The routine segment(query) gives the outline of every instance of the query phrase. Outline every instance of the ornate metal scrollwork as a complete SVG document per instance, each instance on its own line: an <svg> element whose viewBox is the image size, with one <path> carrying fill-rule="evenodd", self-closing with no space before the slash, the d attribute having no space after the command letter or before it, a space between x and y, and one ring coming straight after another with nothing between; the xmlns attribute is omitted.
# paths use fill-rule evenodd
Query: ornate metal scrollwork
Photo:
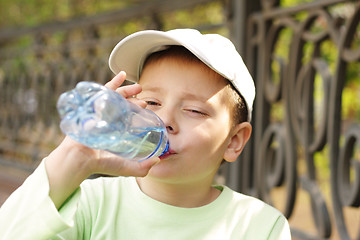
<svg viewBox="0 0 360 240"><path fill-rule="evenodd" d="M334 236L335 231L341 239L350 239L355 229L360 229L358 222L347 226L344 214L344 208L351 208L356 211L360 211L360 161L359 157L360 141L360 116L346 120L342 113L343 107L342 103L343 91L347 83L348 65L360 62L360 43L359 39L360 19L360 3L349 1L327 1L323 0L286 9L277 7L263 1L263 12L252 15L249 22L248 50L247 57L249 66L256 80L257 90L254 118L254 142L256 146L251 156L255 158L256 188L260 190L258 195L271 204L281 204L280 208L291 222L296 199L300 190L308 195L316 234L310 234L304 229L294 229L294 236L303 239L328 239ZM316 155L326 152L330 174L328 181L331 193L324 192L319 181L320 169L316 162ZM348 9L353 9L352 15L334 14L334 9L348 3ZM323 49L329 45L336 54L335 60L327 57ZM291 37L286 46L281 36L284 32ZM278 54L279 43L286 50L286 54ZM272 193L277 189L283 189L281 197ZM360 91L360 76L357 76L357 87ZM274 117L274 112L280 110L280 114ZM356 239L360 239L360 230L358 231ZM303 172L299 168L299 164L303 166ZM330 218L333 213L335 218Z"/></svg>

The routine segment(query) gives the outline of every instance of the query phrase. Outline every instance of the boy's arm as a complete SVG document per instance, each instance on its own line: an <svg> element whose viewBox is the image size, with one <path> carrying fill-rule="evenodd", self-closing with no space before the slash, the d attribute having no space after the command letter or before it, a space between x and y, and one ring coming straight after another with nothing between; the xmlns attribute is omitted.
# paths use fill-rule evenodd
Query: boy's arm
<svg viewBox="0 0 360 240"><path fill-rule="evenodd" d="M49 183L49 195L58 210L65 201L80 185L83 181L91 175L97 173L118 176L145 176L153 165L157 163L160 159L156 158L151 158L140 162L128 160L125 160L113 154L103 151L90 149L85 146L74 141L67 136L62 143L46 158L45 165Z"/></svg>
<svg viewBox="0 0 360 240"><path fill-rule="evenodd" d="M49 186L45 168L45 158L38 167L25 181L17 190L13 192L9 198L5 202L0 209L0 239L6 240L17 239L46 239L51 236L53 236L67 228L71 225L72 220L68 218L63 218L58 212L48 194L49 192ZM78 193L73 199L78 199L79 195ZM73 214L75 211L74 207Z"/></svg>
<svg viewBox="0 0 360 240"><path fill-rule="evenodd" d="M159 157L151 158L141 162L125 160L113 154L103 151L91 149L66 137L62 143L48 156L46 163L46 169L49 181L50 191L49 195L58 209L65 201L79 186L84 180L92 174L98 173L116 176L145 176L153 165L159 161ZM116 91L124 97L129 98L140 106L145 107L145 103L131 97L141 92L141 86L137 84L121 87L119 86L125 81L126 77L125 72L121 72L104 86Z"/></svg>
<svg viewBox="0 0 360 240"><path fill-rule="evenodd" d="M0 235L5 239L21 239L25 233L28 238L30 233L34 234L28 239L44 239L37 236L54 236L58 233L69 227L68 219L62 219L57 211L76 189L80 186L81 182L94 173L99 173L117 176L145 176L153 165L159 161L159 158L151 158L141 162L125 160L113 154L108 153L104 151L90 149L66 137L62 143L46 158L37 169L25 182L22 186L13 193L0 209ZM137 85L123 88L118 88L125 78L124 73L116 76L113 80L108 83L108 87L110 87L126 97L136 94L141 91L141 87ZM77 193L75 197L80 197Z"/></svg>

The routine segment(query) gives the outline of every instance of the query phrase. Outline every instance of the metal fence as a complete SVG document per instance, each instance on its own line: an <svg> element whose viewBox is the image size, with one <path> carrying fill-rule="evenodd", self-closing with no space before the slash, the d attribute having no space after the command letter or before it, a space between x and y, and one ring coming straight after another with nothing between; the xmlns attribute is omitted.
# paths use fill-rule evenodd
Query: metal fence
<svg viewBox="0 0 360 240"><path fill-rule="evenodd" d="M253 121L253 135L240 160L233 164L225 165L220 173L227 176L227 184L235 189L261 198L278 208L289 218L294 239L360 239L360 102L360 63L360 6L358 1L320 0L292 7L279 7L279 1L259 1L184 0L180 1L152 0L118 11L57 23L51 23L29 28L12 29L0 32L0 165L32 171L42 159L60 142L62 135L59 130L59 119L55 107L58 96L63 92L75 86L77 81L88 80L104 83L113 77L107 66L108 56L112 48L120 39L137 30L146 29L166 29L186 27L196 28L204 32L216 32L232 37L256 80L257 92ZM191 18L195 16L202 21L191 24ZM344 98L356 94L350 100ZM183 19L190 19L186 24Z"/></svg>
<svg viewBox="0 0 360 240"><path fill-rule="evenodd" d="M293 236L302 239L360 239L360 100L360 1L319 0L297 6L282 8L278 7L278 1L262 1L262 11L250 16L247 37L247 63L256 80L257 92L253 125L254 131L253 140L242 163L241 180L241 191L252 193L277 206L290 220ZM304 213L308 213L302 223L298 224L297 218L302 217ZM303 230L305 220L308 226Z"/></svg>

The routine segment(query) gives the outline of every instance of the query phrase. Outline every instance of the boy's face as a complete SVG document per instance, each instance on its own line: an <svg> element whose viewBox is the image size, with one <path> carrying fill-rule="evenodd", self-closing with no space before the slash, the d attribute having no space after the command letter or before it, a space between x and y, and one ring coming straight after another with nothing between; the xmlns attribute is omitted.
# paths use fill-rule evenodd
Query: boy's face
<svg viewBox="0 0 360 240"><path fill-rule="evenodd" d="M227 101L223 93L227 81L201 63L188 63L171 58L154 63L149 63L143 71L139 82L144 90L138 95L139 99L145 100L148 104L147 108L156 113L163 121L167 127L169 137L170 147L172 153L151 169L148 176L166 181L181 183L211 183L216 172L223 158L231 138L231 116Z"/></svg>

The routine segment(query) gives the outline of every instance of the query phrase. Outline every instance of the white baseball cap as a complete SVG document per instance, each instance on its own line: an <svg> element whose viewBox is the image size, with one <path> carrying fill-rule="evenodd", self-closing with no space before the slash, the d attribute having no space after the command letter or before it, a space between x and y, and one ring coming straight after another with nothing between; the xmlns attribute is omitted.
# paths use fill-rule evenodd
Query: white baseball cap
<svg viewBox="0 0 360 240"><path fill-rule="evenodd" d="M111 53L109 59L109 65L111 70L116 74L123 70L127 73L127 80L134 82L138 82L145 59L152 53L164 49L164 46L175 45L180 45L185 47L205 64L219 74L228 79L245 100L248 110L248 121L251 120L252 107L255 96L255 88L253 80L241 57L233 44L229 39L217 34L202 34L198 31L193 29L176 29L165 32L163 31L149 30L141 31L131 34L120 41L115 47Z"/></svg>

